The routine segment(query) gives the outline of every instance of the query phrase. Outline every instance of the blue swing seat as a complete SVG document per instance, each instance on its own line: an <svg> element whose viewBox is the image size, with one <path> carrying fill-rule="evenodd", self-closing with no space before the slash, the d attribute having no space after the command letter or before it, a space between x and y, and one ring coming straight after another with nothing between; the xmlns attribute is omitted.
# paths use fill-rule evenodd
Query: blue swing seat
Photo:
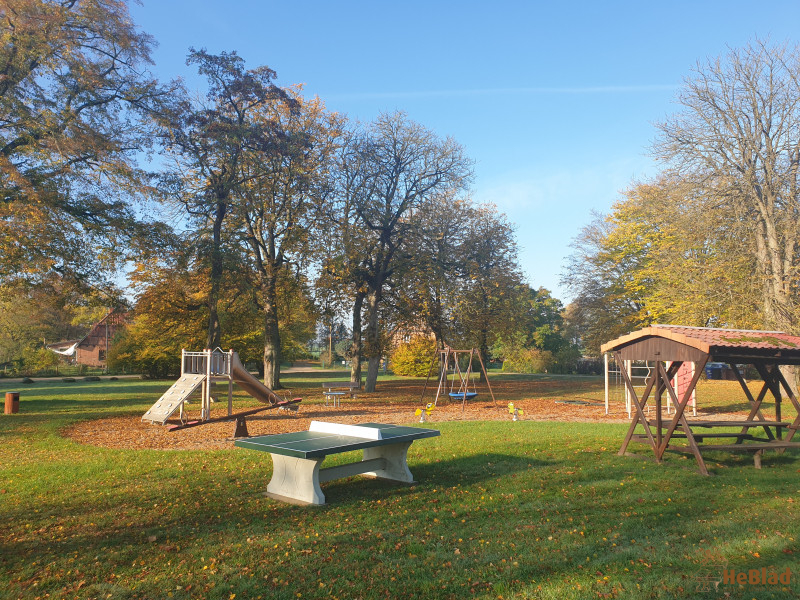
<svg viewBox="0 0 800 600"><path fill-rule="evenodd" d="M478 395L477 392L450 392L449 395L451 398L458 399L462 399L470 400L474 398Z"/></svg>

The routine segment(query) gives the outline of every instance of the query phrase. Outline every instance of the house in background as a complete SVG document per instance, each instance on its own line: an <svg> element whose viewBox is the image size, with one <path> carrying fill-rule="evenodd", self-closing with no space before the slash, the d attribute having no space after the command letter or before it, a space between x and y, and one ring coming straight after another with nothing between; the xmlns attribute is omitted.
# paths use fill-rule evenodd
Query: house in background
<svg viewBox="0 0 800 600"><path fill-rule="evenodd" d="M102 319L94 325L83 339L64 341L48 345L48 349L66 357L71 357L74 364L105 368L106 366L107 353L117 333L126 326L128 314L125 310L113 309Z"/></svg>

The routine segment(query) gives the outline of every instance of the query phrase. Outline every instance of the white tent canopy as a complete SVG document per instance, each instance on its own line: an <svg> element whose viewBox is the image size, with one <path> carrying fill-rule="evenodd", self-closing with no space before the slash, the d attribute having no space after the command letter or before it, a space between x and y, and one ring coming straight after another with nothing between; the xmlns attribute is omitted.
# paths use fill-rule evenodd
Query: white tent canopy
<svg viewBox="0 0 800 600"><path fill-rule="evenodd" d="M80 343L80 341L75 341L71 346L64 348L59 348L48 346L48 349L58 354L66 356L71 356L75 355L77 347Z"/></svg>

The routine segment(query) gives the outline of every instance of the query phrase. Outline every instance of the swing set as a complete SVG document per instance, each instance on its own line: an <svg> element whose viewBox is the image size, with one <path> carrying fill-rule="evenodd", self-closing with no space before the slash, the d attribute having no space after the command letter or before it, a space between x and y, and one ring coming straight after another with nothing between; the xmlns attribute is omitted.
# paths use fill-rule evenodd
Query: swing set
<svg viewBox="0 0 800 600"><path fill-rule="evenodd" d="M457 350L447 346L443 349L438 350L439 363L440 367L439 380L436 396L432 406L437 406L440 395L447 394L451 400L462 400L462 414L467 400L472 400L478 396L472 369L474 358L477 357L487 387L495 406L498 408L480 352L475 348L468 350ZM422 398L424 398L435 363L433 361L423 390ZM466 368L462 370L461 363L461 357L468 357L466 361Z"/></svg>

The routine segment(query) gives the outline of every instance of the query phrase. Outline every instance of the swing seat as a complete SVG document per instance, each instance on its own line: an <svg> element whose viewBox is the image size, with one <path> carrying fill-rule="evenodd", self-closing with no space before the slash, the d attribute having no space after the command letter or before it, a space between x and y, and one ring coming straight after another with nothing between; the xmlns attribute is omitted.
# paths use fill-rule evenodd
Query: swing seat
<svg viewBox="0 0 800 600"><path fill-rule="evenodd" d="M477 392L450 392L449 395L451 398L458 399L462 399L470 400L478 396Z"/></svg>

